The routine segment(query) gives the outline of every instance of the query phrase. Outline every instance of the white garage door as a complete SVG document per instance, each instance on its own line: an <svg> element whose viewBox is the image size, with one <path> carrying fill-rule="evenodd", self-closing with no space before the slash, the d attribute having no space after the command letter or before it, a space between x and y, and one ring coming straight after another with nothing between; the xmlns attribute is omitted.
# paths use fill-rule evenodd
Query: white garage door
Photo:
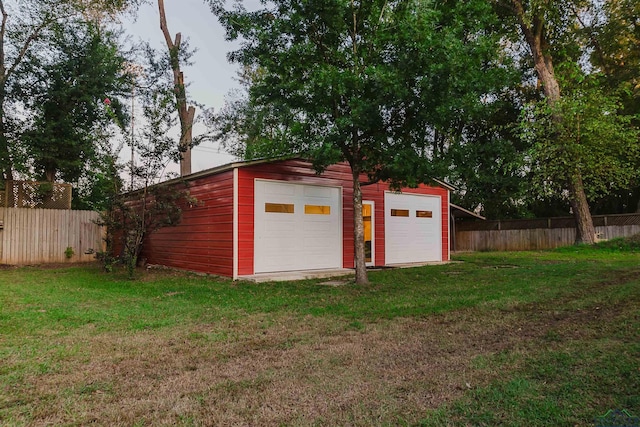
<svg viewBox="0 0 640 427"><path fill-rule="evenodd" d="M387 264L408 263L431 261L442 261L441 211L441 197L399 193L385 193L385 256Z"/></svg>
<svg viewBox="0 0 640 427"><path fill-rule="evenodd" d="M342 245L340 188L295 184L273 181L255 180L254 263L255 273L315 269L339 268L342 266Z"/></svg>

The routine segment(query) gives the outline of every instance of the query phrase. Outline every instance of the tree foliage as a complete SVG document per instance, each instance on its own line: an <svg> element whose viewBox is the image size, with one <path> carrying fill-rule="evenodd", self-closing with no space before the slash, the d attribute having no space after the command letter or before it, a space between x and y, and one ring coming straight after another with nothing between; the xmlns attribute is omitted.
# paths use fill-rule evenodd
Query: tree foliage
<svg viewBox="0 0 640 427"><path fill-rule="evenodd" d="M585 191L589 200L595 200L622 188L629 188L639 177L640 154L639 135L636 129L630 125L630 117L618 113L621 107L616 97L606 94L598 84L586 79L580 86L570 91L566 91L562 98L552 107L546 104L538 104L524 123L524 137L532 140L532 158L535 162L533 170L537 176L535 183L541 186L541 192L549 194L561 194L567 187L571 171L576 168L580 170L585 182ZM552 119L557 115L564 117L560 123Z"/></svg>
<svg viewBox="0 0 640 427"><path fill-rule="evenodd" d="M640 44L640 3L629 0L611 0L604 2L596 2L593 6L592 18L584 29L592 47L589 58L591 63L599 71L601 85L606 92L616 96L620 101L619 113L631 118L630 125L637 129L640 125L640 52L637 48ZM634 179L627 188L621 188L594 200L594 209L595 213L626 212L640 212L640 179Z"/></svg>
<svg viewBox="0 0 640 427"><path fill-rule="evenodd" d="M540 137L531 152L534 156L532 166L538 169L538 188L555 188L554 194L564 196L570 204L577 223L577 242L594 243L595 233L589 203L589 196L609 192L613 189L630 185L631 181L629 165L635 162L635 150L629 150L627 159L621 159L619 153L625 153L634 131L626 132L624 126L630 122L621 108L616 94L606 90L598 76L598 65L589 61L590 52L598 51L600 46L594 28L601 15L599 11L604 3L587 0L558 1L510 0L501 3L515 20L529 51L532 68L536 73L543 98L536 109L535 128L546 131L531 133ZM602 105L590 105L602 94L607 94ZM594 141L597 135L606 144L597 145ZM598 162L610 162L608 168L599 167ZM607 131L613 132L617 137L607 138ZM603 157L597 159L591 155L594 151ZM617 181L602 184L611 178Z"/></svg>
<svg viewBox="0 0 640 427"><path fill-rule="evenodd" d="M85 35L95 42L95 35L90 35L79 26L79 20L86 20L85 13L89 11L107 11L112 14L122 12L128 8L135 8L139 2L114 0L14 0L8 1L0 0L0 13L2 17L0 28L0 164L4 179L13 179L15 172L29 172L29 167L33 160L22 142L23 130L30 128L31 123L24 121L30 118L33 106L34 88L41 88L42 79L51 75L52 69L45 70L41 67L49 67L58 54L66 48L68 67L71 53L68 49L73 38L73 33L80 30L78 36ZM78 38L76 42L86 48L88 44ZM56 42L63 42L63 46L57 46ZM88 64L85 60L85 70Z"/></svg>
<svg viewBox="0 0 640 427"><path fill-rule="evenodd" d="M121 121L125 120L123 107L118 98L130 90L131 78L125 71L126 58L121 54L112 34L99 30L92 24L75 21L53 26L49 40L51 56L40 60L44 63L36 70L40 75L27 105L32 115L31 124L21 138L29 155L29 168L36 178L52 182L59 178L69 183L77 181L85 168L98 154L99 144L97 139L102 138L102 130L112 122L112 118L104 114L103 100L111 99L111 108ZM33 57L31 65L39 60Z"/></svg>
<svg viewBox="0 0 640 427"><path fill-rule="evenodd" d="M521 112L522 100L513 93L505 92L474 117L463 117L464 123L459 127L461 135L448 144L443 156L449 159L449 171L446 176L448 181L458 188L452 195L452 202L478 211L487 218L496 219L530 216L531 212L528 203L531 180L530 174L526 169L529 142L521 138L517 124Z"/></svg>
<svg viewBox="0 0 640 427"><path fill-rule="evenodd" d="M437 154L430 143L435 130L448 126L457 114L473 110L499 79L493 73L497 39L489 31L496 22L490 6L482 1L456 2L435 2L419 0L377 1L334 0L306 1L278 0L257 11L249 12L240 7L232 11L216 10L230 39L241 39L241 48L229 56L231 60L239 63L253 72L247 99L222 117L221 137L241 137L247 147L244 153L273 155L293 153L310 157L319 171L331 164L345 160L350 165L353 177L356 271L357 283L366 282L362 220L361 174L365 174L370 182L387 179L397 186L418 184L427 180L426 174L433 171Z"/></svg>

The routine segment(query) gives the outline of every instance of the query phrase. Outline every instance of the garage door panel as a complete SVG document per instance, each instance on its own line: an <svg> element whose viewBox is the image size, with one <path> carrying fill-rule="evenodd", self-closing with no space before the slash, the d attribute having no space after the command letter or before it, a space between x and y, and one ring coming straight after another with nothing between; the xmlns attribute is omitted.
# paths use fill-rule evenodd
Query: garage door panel
<svg viewBox="0 0 640 427"><path fill-rule="evenodd" d="M264 268L269 268L269 266L277 266L278 270L272 270L275 271L284 271L293 270L295 267L295 259L293 255L287 254L283 254L280 256L274 256L276 255L269 256L265 256L261 264L265 266ZM266 272L265 270L261 272Z"/></svg>
<svg viewBox="0 0 640 427"><path fill-rule="evenodd" d="M441 229L441 197L402 193L385 193L385 255L387 264L438 261L442 260ZM393 210L396 216L391 215Z"/></svg>
<svg viewBox="0 0 640 427"><path fill-rule="evenodd" d="M341 217L340 194L339 188L307 185L302 184L255 180L255 225L254 268L256 273L263 272L331 268L340 268L342 259ZM291 213L265 212L264 203L290 203L294 205Z"/></svg>
<svg viewBox="0 0 640 427"><path fill-rule="evenodd" d="M256 230L256 235L259 236L258 239L271 239L275 238L282 239L291 238L295 239L296 235L289 225L285 224L273 224L269 227L264 228L261 230Z"/></svg>
<svg viewBox="0 0 640 427"><path fill-rule="evenodd" d="M295 196L296 191L295 187L288 184L283 183L269 182L263 181L256 185L261 187L261 190L263 194L271 196Z"/></svg>
<svg viewBox="0 0 640 427"><path fill-rule="evenodd" d="M312 237L306 237L302 238L303 243L303 247L307 250L315 252L325 252L325 248L330 247L334 240L330 237L320 237L314 236Z"/></svg>
<svg viewBox="0 0 640 427"><path fill-rule="evenodd" d="M302 231L305 236L311 235L316 236L319 232L326 233L332 233L333 231L332 229L334 225L334 221L327 221L323 222L304 222L304 228Z"/></svg>
<svg viewBox="0 0 640 427"><path fill-rule="evenodd" d="M290 253L295 254L296 242L297 239L293 237L287 238L281 237L275 241L271 243L270 248L280 251L270 256L279 256L284 253Z"/></svg>
<svg viewBox="0 0 640 427"><path fill-rule="evenodd" d="M303 193L304 197L310 199L314 198L327 199L333 199L335 192L335 188L331 187L311 186L303 186Z"/></svg>

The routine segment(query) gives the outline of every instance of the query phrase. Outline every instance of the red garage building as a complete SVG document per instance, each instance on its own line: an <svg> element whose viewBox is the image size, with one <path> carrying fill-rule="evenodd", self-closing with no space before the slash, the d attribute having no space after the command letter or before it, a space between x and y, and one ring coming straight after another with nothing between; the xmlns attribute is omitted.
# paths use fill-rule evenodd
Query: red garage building
<svg viewBox="0 0 640 427"><path fill-rule="evenodd" d="M183 208L183 220L178 226L163 228L148 236L143 255L149 263L237 278L261 273L349 268L354 268L352 184L350 167L345 163L333 165L320 175L316 174L310 163L299 159L289 160L239 162L199 172L186 177L191 195L200 202L195 206ZM367 265L377 266L449 260L449 187L435 181L433 186L422 185L417 188L406 188L400 193L391 191L385 182L362 186Z"/></svg>

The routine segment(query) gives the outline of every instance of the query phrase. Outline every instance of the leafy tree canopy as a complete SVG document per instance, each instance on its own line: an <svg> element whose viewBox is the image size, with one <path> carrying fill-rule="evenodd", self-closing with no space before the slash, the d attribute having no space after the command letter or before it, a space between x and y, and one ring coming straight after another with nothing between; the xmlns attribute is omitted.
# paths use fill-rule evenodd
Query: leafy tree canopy
<svg viewBox="0 0 640 427"><path fill-rule="evenodd" d="M313 2L277 1L270 7L250 13L242 9L219 12L229 38L242 40L241 49L230 55L230 59L243 65L251 71L248 102L240 106L254 113L253 126L269 116L271 125L254 128L254 134L244 131L245 142L267 146L262 150L252 146L250 152L255 155L263 151L274 155L273 144L281 143L282 154L309 153L320 168L340 160L345 160L374 179L394 178L414 184L423 180L413 168L424 163L418 153L426 149L424 144L433 128L446 126L456 114L472 110L479 105L481 96L492 90L501 78L493 66L497 39L490 31L496 24L492 10L483 2L376 1L360 2L341 0L326 0ZM274 129L276 122L280 132L259 132Z"/></svg>
<svg viewBox="0 0 640 427"><path fill-rule="evenodd" d="M68 72L86 72L90 60L94 60L97 67L104 66L102 72L106 73L109 68L96 57L95 45L98 37L102 37L103 55L113 46L113 39L106 35L105 27L100 19L93 19L92 13L108 13L113 16L126 10L134 10L140 2L136 0L127 1L117 0L0 0L1 25L0 30L0 112L0 168L5 179L13 179L15 172L27 173L35 160L23 144L23 130L32 130L33 124L28 121L31 117L34 97L42 97L43 81L48 79L49 89L59 92L56 96L70 97L69 93L62 95L62 88L55 89L52 63L58 61L59 67L66 67ZM92 57L82 60L77 56L73 59L73 43L81 49L94 49ZM91 34L83 23L90 22L96 26ZM43 118L43 107L36 114ZM64 77L59 73L58 79Z"/></svg>
<svg viewBox="0 0 640 427"><path fill-rule="evenodd" d="M103 137L101 130L110 124L112 119L105 111L104 101L109 99L111 109L121 121L125 120L123 109L117 97L130 91L131 80L125 71L126 60L120 52L112 34L99 30L93 24L77 21L54 26L50 41L51 55L37 72L41 75L29 104L33 115L32 127L23 136L30 158L30 168L37 178L53 181L57 178L74 183L81 175L84 168L96 156L99 143L95 139ZM38 60L33 58L32 64Z"/></svg>

